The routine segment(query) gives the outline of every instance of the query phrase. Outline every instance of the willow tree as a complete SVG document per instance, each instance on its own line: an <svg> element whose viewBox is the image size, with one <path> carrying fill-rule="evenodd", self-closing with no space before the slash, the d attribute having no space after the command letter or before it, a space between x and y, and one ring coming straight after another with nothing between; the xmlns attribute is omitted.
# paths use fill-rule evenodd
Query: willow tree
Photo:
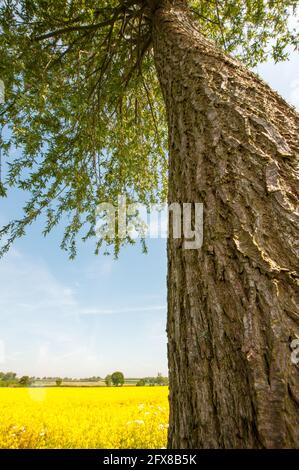
<svg viewBox="0 0 299 470"><path fill-rule="evenodd" d="M169 203L204 203L204 237L201 249L185 250L183 240L170 237L168 243L168 347L170 386L170 413L169 446L179 448L210 447L295 447L299 445L299 370L291 361L290 343L299 333L299 315L296 300L296 190L298 114L249 69L271 56L277 61L286 58L288 50L299 43L291 26L296 2L291 0L54 0L7 0L1 2L0 75L6 86L6 101L1 110L1 123L9 128L1 144L8 166L7 176L0 189L4 196L10 186L21 188L29 198L21 218L2 228L2 255L38 216L46 216L45 235L61 221L66 224L62 247L75 256L77 238L95 238L96 253L103 242L95 237L96 207L100 201L115 201L119 193L145 204L164 200L167 186ZM115 238L114 251L127 241Z"/></svg>

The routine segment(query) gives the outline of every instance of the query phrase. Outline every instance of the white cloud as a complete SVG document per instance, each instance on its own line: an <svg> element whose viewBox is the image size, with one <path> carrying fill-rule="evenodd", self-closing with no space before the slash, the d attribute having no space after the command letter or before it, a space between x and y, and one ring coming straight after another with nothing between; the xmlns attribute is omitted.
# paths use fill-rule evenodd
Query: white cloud
<svg viewBox="0 0 299 470"><path fill-rule="evenodd" d="M78 376L78 371L83 371L84 369L86 375L94 375L95 371L100 369L103 361L101 355L94 353L88 344L81 346L72 345L72 348L60 353L53 350L53 348L50 343L40 345L38 349L37 354L37 359L35 367L39 370L45 370L45 364L48 372L49 371L47 375L58 376L66 376L65 370L69 371L67 375Z"/></svg>
<svg viewBox="0 0 299 470"><path fill-rule="evenodd" d="M110 277L113 271L113 266L114 260L110 257L105 258L105 259L97 257L88 265L84 272L84 274L87 279L94 280L100 278L105 278Z"/></svg>
<svg viewBox="0 0 299 470"><path fill-rule="evenodd" d="M41 317L57 316L62 314L67 317L71 316L86 315L110 315L114 314L143 312L166 311L166 305L144 305L138 306L99 308L91 306L82 306L76 297L76 291L64 284L58 281L45 264L42 262L31 258L12 248L10 253L0 262L0 315L15 316L36 314L36 318ZM66 335L61 335L65 341L67 339Z"/></svg>
<svg viewBox="0 0 299 470"><path fill-rule="evenodd" d="M14 248L0 261L0 319L1 323L0 350L1 370L15 370L19 375L84 376L101 374L105 369L113 370L119 362L119 351L107 350L108 340L101 338L102 325L97 316L162 312L165 318L166 305L159 304L158 298L143 298L139 295L134 306L118 306L119 301L115 295L100 308L82 301L76 287L72 288L65 282L56 278L44 261L28 256ZM131 360L122 356L123 366ZM166 342L161 338L161 342ZM156 339L153 344L157 344Z"/></svg>
<svg viewBox="0 0 299 470"><path fill-rule="evenodd" d="M36 312L40 315L52 314L54 312L64 313L65 311L73 309L77 304L75 299L73 290L57 281L47 267L41 262L24 255L15 249L12 249L9 254L2 259L0 265L0 309L1 315L13 315L18 316Z"/></svg>

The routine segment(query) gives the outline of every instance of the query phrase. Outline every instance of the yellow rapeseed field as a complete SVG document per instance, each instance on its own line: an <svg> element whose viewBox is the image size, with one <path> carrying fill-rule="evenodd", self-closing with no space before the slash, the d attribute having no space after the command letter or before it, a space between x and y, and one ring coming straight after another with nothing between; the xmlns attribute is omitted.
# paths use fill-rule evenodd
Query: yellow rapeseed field
<svg viewBox="0 0 299 470"><path fill-rule="evenodd" d="M167 387L77 388L62 388L0 388L0 448L162 448L166 447L168 415Z"/></svg>

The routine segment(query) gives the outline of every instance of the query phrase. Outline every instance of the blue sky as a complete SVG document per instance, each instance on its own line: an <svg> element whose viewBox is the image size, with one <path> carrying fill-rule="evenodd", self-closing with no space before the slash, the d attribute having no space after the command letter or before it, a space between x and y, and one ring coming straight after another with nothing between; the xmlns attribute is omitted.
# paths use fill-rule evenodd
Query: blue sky
<svg viewBox="0 0 299 470"><path fill-rule="evenodd" d="M76 259L72 262L59 248L61 233L60 228L46 238L41 235L42 223L36 223L28 232L25 238L18 240L10 252L0 262L0 370L13 370L20 374L40 376L64 376L83 377L95 375L103 376L115 370L122 370L127 377L154 375L159 371L167 375L166 320L166 240L148 240L148 255L142 254L139 244L124 248L118 260L102 255L96 257L90 244L82 244ZM291 54L290 61L274 65L271 61L258 67L259 74L290 103L299 107L299 55ZM20 213L23 195L13 191L8 199L0 200L0 226L14 215Z"/></svg>

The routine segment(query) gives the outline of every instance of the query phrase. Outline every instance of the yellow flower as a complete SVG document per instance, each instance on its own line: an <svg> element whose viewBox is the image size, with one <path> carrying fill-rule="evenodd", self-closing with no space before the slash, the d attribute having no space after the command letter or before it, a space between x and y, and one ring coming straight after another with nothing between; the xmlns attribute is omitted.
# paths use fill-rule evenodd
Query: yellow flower
<svg viewBox="0 0 299 470"><path fill-rule="evenodd" d="M78 388L49 388L33 393L26 389L18 389L0 388L0 448L150 448L165 448L167 439L167 426L168 416L168 391L167 387Z"/></svg>

